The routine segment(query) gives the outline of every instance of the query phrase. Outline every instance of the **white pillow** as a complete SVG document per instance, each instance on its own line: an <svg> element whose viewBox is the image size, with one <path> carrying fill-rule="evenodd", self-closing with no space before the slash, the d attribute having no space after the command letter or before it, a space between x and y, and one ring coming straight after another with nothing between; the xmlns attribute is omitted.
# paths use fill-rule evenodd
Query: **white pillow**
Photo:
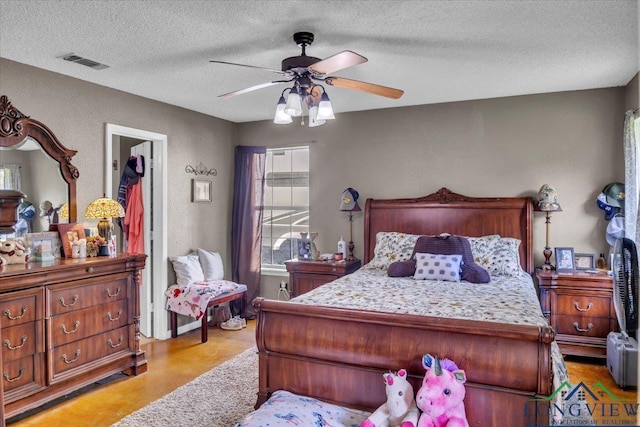
<svg viewBox="0 0 640 427"><path fill-rule="evenodd" d="M204 250L205 249L198 248L197 251L204 274L205 280L222 280L224 277L224 270L222 258L218 252L212 252Z"/></svg>
<svg viewBox="0 0 640 427"><path fill-rule="evenodd" d="M460 282L460 267L462 259L462 255L446 255L423 253L416 253L416 270L413 278L420 280L439 280Z"/></svg>
<svg viewBox="0 0 640 427"><path fill-rule="evenodd" d="M202 282L206 279L199 261L198 256L190 255L185 256L171 257L169 259L171 262L176 275L177 284L183 286L198 282Z"/></svg>

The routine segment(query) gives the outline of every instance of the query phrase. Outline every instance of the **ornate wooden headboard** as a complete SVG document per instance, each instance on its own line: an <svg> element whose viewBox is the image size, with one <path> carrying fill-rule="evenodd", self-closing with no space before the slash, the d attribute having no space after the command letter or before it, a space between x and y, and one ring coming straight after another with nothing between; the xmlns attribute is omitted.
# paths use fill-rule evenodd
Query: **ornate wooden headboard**
<svg viewBox="0 0 640 427"><path fill-rule="evenodd" d="M387 199L383 200L367 199L365 210L365 228L364 232L365 254L364 263L369 262L373 257L377 233L383 231L393 231L423 235L432 235L444 233L475 237L494 234L498 234L504 237L513 237L521 240L520 258L523 269L531 274L534 268L532 246L532 201L531 197L474 198L454 193L446 188L442 188L436 192L424 197L413 199Z"/></svg>

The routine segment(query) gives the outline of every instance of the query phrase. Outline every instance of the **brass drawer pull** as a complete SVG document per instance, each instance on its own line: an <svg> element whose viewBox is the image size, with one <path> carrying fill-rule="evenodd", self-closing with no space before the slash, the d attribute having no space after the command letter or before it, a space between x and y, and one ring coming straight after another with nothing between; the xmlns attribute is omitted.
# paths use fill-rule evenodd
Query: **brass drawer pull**
<svg viewBox="0 0 640 427"><path fill-rule="evenodd" d="M109 319L108 320L112 321L116 321L120 319L122 313L122 309L120 309L119 311L118 309L117 317L115 318L112 317L111 312L109 312L104 316Z"/></svg>
<svg viewBox="0 0 640 427"><path fill-rule="evenodd" d="M6 372L3 373L3 378L7 381L11 383L21 379L25 371L25 368L23 367L21 368L20 368L18 376L14 378L9 378L9 374Z"/></svg>
<svg viewBox="0 0 640 427"><path fill-rule="evenodd" d="M92 267L90 267L86 269L87 273L92 273L94 272L94 268Z"/></svg>
<svg viewBox="0 0 640 427"><path fill-rule="evenodd" d="M593 303L589 303L587 307L586 308L582 308L580 307L578 302L576 301L574 301L574 307L579 311L584 312L588 311L593 307Z"/></svg>
<svg viewBox="0 0 640 427"><path fill-rule="evenodd" d="M64 297L60 297L59 300L62 306L67 307L68 307L72 306L76 304L78 300L78 295L76 295L72 298L72 302L68 303L65 303Z"/></svg>
<svg viewBox="0 0 640 427"><path fill-rule="evenodd" d="M27 311L27 307L25 306L22 307L22 312L20 315L12 316L11 313L10 309L5 309L3 314L11 320L15 320L20 319L25 315Z"/></svg>
<svg viewBox="0 0 640 427"><path fill-rule="evenodd" d="M79 356L81 352L80 349L77 349L75 353L75 357L72 359L67 359L67 355L65 354L62 355L62 359L64 363L69 364L73 363L77 361Z"/></svg>
<svg viewBox="0 0 640 427"><path fill-rule="evenodd" d="M111 339L112 338L109 338L107 344L112 348L116 348L123 344L123 335L120 335L119 340L120 341L116 344L115 345Z"/></svg>
<svg viewBox="0 0 640 427"><path fill-rule="evenodd" d="M75 321L74 324L75 328L72 330L68 331L66 330L66 326L64 323L61 327L62 332L66 334L71 334L77 332L79 327L80 323L79 321Z"/></svg>
<svg viewBox="0 0 640 427"><path fill-rule="evenodd" d="M107 288L105 291L106 295L111 298L119 295L121 291L121 287L118 287L115 293L113 294L111 294L109 289Z"/></svg>
<svg viewBox="0 0 640 427"><path fill-rule="evenodd" d="M15 346L11 346L9 339L5 339L2 344L10 350L14 350L22 348L25 344L27 339L27 335L23 335L21 340L21 344Z"/></svg>
<svg viewBox="0 0 640 427"><path fill-rule="evenodd" d="M586 332L590 331L593 327L594 326L593 323L589 323L586 329L580 329L577 322L574 322L573 325L576 330L580 332Z"/></svg>

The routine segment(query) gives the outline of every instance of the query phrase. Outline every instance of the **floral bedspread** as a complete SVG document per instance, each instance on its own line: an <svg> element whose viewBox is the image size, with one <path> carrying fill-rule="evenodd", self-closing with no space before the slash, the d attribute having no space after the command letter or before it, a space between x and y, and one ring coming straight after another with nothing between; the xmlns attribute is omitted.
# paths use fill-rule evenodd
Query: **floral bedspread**
<svg viewBox="0 0 640 427"><path fill-rule="evenodd" d="M164 292L167 297L166 309L175 312L179 314L193 317L197 320L201 318L206 311L208 303L213 299L222 294L239 290L246 289L246 285L240 285L234 282L225 280L214 280L184 285L172 285Z"/></svg>
<svg viewBox="0 0 640 427"><path fill-rule="evenodd" d="M324 306L330 306L372 311L499 322L504 323L542 326L548 324L541 311L531 275L525 274L520 277L506 276L491 276L491 283L475 284L464 281L456 282L433 280L416 280L411 277L388 277L384 269L365 267L354 273L338 279L297 297L292 300L299 303Z"/></svg>
<svg viewBox="0 0 640 427"><path fill-rule="evenodd" d="M246 416L243 420L237 423L234 427L290 426L320 426L343 427L359 427L362 421L367 418L370 413L346 408L326 403L316 399L298 395L285 391L276 391L260 408Z"/></svg>

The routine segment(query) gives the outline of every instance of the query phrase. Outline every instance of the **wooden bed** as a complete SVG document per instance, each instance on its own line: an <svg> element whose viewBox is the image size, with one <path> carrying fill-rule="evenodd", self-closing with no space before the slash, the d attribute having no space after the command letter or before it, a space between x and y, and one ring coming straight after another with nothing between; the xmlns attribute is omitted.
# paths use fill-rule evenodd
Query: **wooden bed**
<svg viewBox="0 0 640 427"><path fill-rule="evenodd" d="M385 401L382 373L406 367L416 392L424 374L420 359L426 353L447 357L457 362L467 375L466 413L471 426L493 426L546 425L548 416L530 410L532 399L549 396L552 392L552 369L551 346L555 335L550 326L530 326L411 315L405 315L300 304L259 298L253 302L258 312L256 335L259 358L259 389L256 408L266 401L272 392L281 389L358 409L373 410ZM503 198L474 198L460 195L443 188L436 193L417 199L367 200L365 211L365 264L373 258L377 232L396 231L414 234L431 234L448 233L469 236L481 236L493 234L521 239L520 258L523 269L529 273L533 271L532 238L532 199L527 197Z"/></svg>

